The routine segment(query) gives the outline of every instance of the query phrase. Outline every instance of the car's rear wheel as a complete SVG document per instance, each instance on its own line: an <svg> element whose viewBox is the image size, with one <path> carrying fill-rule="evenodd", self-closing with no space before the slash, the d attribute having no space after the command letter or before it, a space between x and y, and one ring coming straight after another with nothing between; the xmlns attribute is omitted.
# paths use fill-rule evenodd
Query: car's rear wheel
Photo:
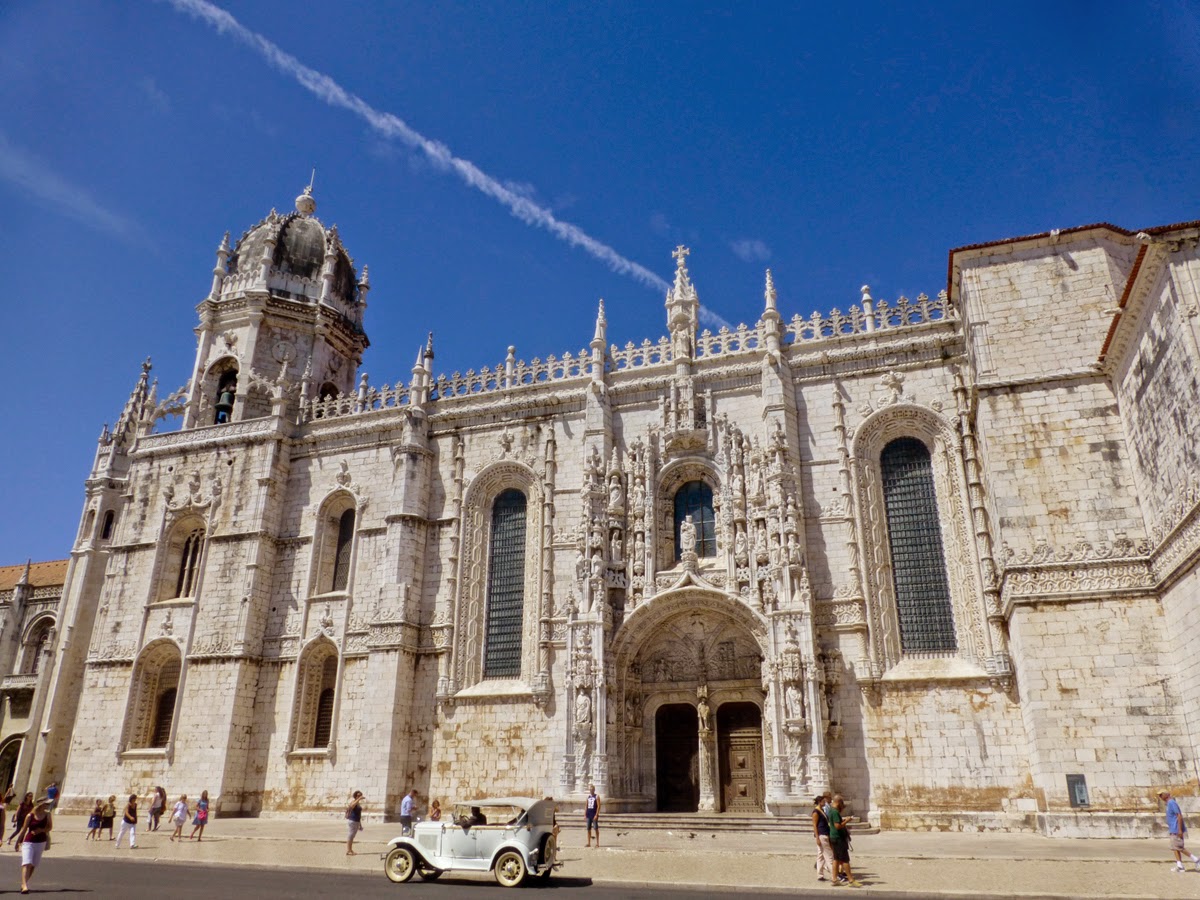
<svg viewBox="0 0 1200 900"><path fill-rule="evenodd" d="M540 860L543 870L538 877L544 882L549 882L553 869L553 865L556 860L557 852L557 843L554 835L546 835L542 843Z"/></svg>
<svg viewBox="0 0 1200 900"><path fill-rule="evenodd" d="M410 880L416 870L416 860L413 851L404 846L398 846L390 851L385 860L385 873L390 881L397 883L403 883Z"/></svg>
<svg viewBox="0 0 1200 900"><path fill-rule="evenodd" d="M497 858L494 869L496 879L499 884L505 887L517 887L524 881L527 874L527 868L525 862L520 853L510 850L504 852Z"/></svg>

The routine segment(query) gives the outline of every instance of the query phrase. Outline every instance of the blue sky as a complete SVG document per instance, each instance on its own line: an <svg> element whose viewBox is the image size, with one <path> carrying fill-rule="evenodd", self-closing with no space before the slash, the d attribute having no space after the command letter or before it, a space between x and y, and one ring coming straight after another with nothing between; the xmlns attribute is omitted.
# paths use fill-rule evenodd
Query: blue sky
<svg viewBox="0 0 1200 900"><path fill-rule="evenodd" d="M337 225L356 262L370 264L372 287L366 325L372 344L363 367L375 384L406 377L427 331L435 331L437 372L494 365L514 343L519 359L580 350L591 338L597 299L605 298L611 342L656 338L666 330L661 291L649 285L672 274L671 249L685 242L703 305L725 321L754 323L762 308L763 268L773 268L783 315L848 307L866 282L878 299L945 288L947 250L955 246L1103 220L1134 228L1200 218L1200 13L1186 3L827 4L539 3L231 3L224 7L246 28L364 102L366 116L331 105L257 48L166 2L11 0L0 6L0 222L3 226L5 355L9 387L1 396L0 564L66 556L75 532L96 437L118 415L147 355L165 394L185 382L194 352L195 306L208 291L216 246L227 229L235 238L274 207L288 209L316 166L317 216ZM518 216L470 182L498 185L594 242L592 253ZM368 119L389 113L475 168L467 178Z"/></svg>

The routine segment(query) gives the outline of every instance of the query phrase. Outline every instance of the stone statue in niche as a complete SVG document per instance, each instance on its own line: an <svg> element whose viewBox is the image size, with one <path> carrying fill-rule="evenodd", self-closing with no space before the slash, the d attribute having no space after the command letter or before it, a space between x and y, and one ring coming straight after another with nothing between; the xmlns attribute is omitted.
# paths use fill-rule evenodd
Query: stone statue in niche
<svg viewBox="0 0 1200 900"><path fill-rule="evenodd" d="M639 513L644 512L646 491L645 493L644 479L639 475L635 481L632 496L632 505L634 513Z"/></svg>
<svg viewBox="0 0 1200 900"><path fill-rule="evenodd" d="M756 526L755 545L755 554L756 562L761 566L768 564L770 557L765 526L761 522Z"/></svg>
<svg viewBox="0 0 1200 900"><path fill-rule="evenodd" d="M689 515L684 518L680 525L680 547L681 553L694 553L697 541L697 532L691 516Z"/></svg>
<svg viewBox="0 0 1200 900"><path fill-rule="evenodd" d="M735 564L742 567L748 565L748 552L746 536L739 526L739 530L735 539L735 543L734 547L735 553Z"/></svg>
<svg viewBox="0 0 1200 900"><path fill-rule="evenodd" d="M635 575L640 575L644 574L645 568L645 545L643 536L640 532L635 539L633 551L633 570Z"/></svg>
<svg viewBox="0 0 1200 900"><path fill-rule="evenodd" d="M788 682L785 686L784 692L786 716L788 720L801 720L805 718L803 694L798 685L794 682Z"/></svg>
<svg viewBox="0 0 1200 900"><path fill-rule="evenodd" d="M702 735L706 735L710 733L711 729L710 725L711 715L711 711L708 699L708 687L702 685L697 690L697 710L699 730Z"/></svg>
<svg viewBox="0 0 1200 900"><path fill-rule="evenodd" d="M615 563L619 563L623 561L623 542L619 530L614 529L610 541L610 548L611 560Z"/></svg>
<svg viewBox="0 0 1200 900"><path fill-rule="evenodd" d="M588 575L589 568L588 560L581 545L577 550L575 569L577 581L583 581Z"/></svg>

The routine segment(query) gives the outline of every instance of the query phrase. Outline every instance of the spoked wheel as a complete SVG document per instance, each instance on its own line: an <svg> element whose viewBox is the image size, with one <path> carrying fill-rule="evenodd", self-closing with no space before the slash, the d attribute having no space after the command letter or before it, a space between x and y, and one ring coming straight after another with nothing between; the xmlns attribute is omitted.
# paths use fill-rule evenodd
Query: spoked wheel
<svg viewBox="0 0 1200 900"><path fill-rule="evenodd" d="M390 881L397 883L409 882L416 870L416 862L414 854L408 847L398 846L389 852L385 860L385 873Z"/></svg>
<svg viewBox="0 0 1200 900"><path fill-rule="evenodd" d="M442 870L430 867L425 865L420 865L417 870L417 874L422 881L427 881L431 882L436 880L442 874Z"/></svg>
<svg viewBox="0 0 1200 900"><path fill-rule="evenodd" d="M518 852L509 850L504 852L497 858L494 871L497 882L504 887L518 887L524 880L527 873L527 868L524 860Z"/></svg>
<svg viewBox="0 0 1200 900"><path fill-rule="evenodd" d="M543 869L539 876L541 882L547 882L550 880L557 854L557 843L554 835L548 835L543 842L541 854L541 862Z"/></svg>

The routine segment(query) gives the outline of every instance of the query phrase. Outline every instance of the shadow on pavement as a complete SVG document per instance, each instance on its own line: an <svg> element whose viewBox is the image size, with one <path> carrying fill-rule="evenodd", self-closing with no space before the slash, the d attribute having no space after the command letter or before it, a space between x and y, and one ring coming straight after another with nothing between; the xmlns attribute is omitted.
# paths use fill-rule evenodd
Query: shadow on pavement
<svg viewBox="0 0 1200 900"><path fill-rule="evenodd" d="M528 878L521 886L521 890L574 889L590 887L594 884L592 878L580 877L559 877L555 876L544 882L538 877ZM442 876L438 880L438 884L464 887L473 885L478 886L495 886L495 881L472 878L454 878Z"/></svg>

